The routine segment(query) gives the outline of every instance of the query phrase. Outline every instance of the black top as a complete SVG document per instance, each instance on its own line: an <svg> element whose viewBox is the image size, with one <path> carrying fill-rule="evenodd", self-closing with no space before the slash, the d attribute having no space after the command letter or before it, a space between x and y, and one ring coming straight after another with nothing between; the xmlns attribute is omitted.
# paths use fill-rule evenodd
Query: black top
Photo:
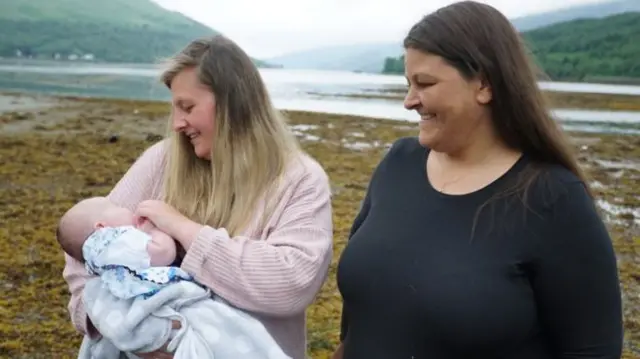
<svg viewBox="0 0 640 359"><path fill-rule="evenodd" d="M526 211L522 200L513 196L492 201L479 212L473 234L472 229L478 208L533 164L525 155L504 175L486 187L467 195L449 195L436 191L427 181L425 165L428 151L414 138L403 138L394 144L374 173L361 209L352 228L350 239L339 261L337 277L338 286L344 300L341 340L344 344L344 359L405 359L494 358L508 359L585 358L620 358L622 343L621 297L614 252L606 229L584 187L576 176L564 169L550 166L528 191Z"/></svg>

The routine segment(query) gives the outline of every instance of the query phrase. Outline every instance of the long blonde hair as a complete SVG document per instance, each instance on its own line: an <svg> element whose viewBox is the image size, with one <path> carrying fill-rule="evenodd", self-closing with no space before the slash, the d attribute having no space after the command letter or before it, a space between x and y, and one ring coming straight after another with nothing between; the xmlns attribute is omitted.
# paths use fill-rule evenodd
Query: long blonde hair
<svg viewBox="0 0 640 359"><path fill-rule="evenodd" d="M290 131L282 115L274 108L259 72L248 55L235 43L221 35L193 41L169 60L169 65L160 78L170 90L172 81L178 73L189 68L195 68L201 83L210 88L215 98L215 128L210 160L204 160L195 156L193 148L184 134L171 131L169 123L169 148L164 179L163 194L164 200L190 219L218 228L225 228L231 236L239 234L249 225L259 209L259 203L265 204L263 215L259 220L263 225L268 219L271 208L276 205L275 191L289 161L300 150L296 138Z"/></svg>

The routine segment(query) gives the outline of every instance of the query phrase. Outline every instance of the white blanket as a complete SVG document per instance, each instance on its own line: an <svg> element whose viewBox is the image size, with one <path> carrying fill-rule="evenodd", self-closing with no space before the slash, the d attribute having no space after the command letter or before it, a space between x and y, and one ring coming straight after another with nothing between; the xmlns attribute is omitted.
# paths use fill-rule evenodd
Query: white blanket
<svg viewBox="0 0 640 359"><path fill-rule="evenodd" d="M138 358L132 352L148 352L157 350L169 341L168 350L174 353L174 359L291 359L282 350L260 322L248 314L226 303L219 298L211 296L211 292L190 281L181 281L170 284L148 298L140 296L128 299L124 299L114 296L98 277L89 280L85 286L83 299L87 314L98 331L102 334L102 338L93 340L86 336L83 340L78 359L113 359ZM171 320L177 320L182 324L179 330L171 330Z"/></svg>

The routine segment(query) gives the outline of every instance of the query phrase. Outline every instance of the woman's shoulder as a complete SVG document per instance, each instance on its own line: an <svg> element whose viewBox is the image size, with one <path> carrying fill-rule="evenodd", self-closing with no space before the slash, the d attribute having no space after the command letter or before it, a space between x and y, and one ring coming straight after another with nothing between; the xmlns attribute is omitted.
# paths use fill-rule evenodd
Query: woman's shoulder
<svg viewBox="0 0 640 359"><path fill-rule="evenodd" d="M156 142L151 145L145 150L145 154L146 154L152 157L164 157L164 155L168 152L169 146L169 139L163 139L161 140Z"/></svg>
<svg viewBox="0 0 640 359"><path fill-rule="evenodd" d="M586 185L576 174L563 166L555 164L546 164L544 165L540 165L541 171L539 182L543 189L551 190L560 194L567 194L576 190L574 188L585 187Z"/></svg>
<svg viewBox="0 0 640 359"><path fill-rule="evenodd" d="M156 142L147 147L146 148L139 157L138 160L140 162L157 165L161 164L166 159L166 155L169 149L169 139L163 139Z"/></svg>
<svg viewBox="0 0 640 359"><path fill-rule="evenodd" d="M400 156L404 156L419 153L423 153L428 149L421 145L417 136L407 136L405 137L401 137L392 143L387 153L387 157Z"/></svg>
<svg viewBox="0 0 640 359"><path fill-rule="evenodd" d="M569 203L575 206L591 206L593 201L588 186L579 176L563 166L554 164L539 164L539 172L529 189L527 197L531 200L528 202L536 207L541 206L548 209L554 208L561 204L565 205Z"/></svg>
<svg viewBox="0 0 640 359"><path fill-rule="evenodd" d="M421 145L417 137L411 136L399 138L390 145L380 161L379 162L372 176L377 177L385 173L395 173L398 171L403 171L409 168L415 168L417 162L426 159L427 148Z"/></svg>
<svg viewBox="0 0 640 359"><path fill-rule="evenodd" d="M292 156L283 176L286 182L290 184L298 184L301 182L306 182L310 184L323 186L322 185L329 183L329 178L323 165L319 161L309 154L301 150L300 152Z"/></svg>

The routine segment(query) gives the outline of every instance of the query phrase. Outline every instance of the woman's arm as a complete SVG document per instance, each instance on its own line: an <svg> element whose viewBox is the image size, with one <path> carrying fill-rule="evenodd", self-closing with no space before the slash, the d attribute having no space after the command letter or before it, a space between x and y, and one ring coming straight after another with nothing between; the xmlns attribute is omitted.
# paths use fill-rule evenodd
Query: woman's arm
<svg viewBox="0 0 640 359"><path fill-rule="evenodd" d="M67 306L71 319L72 323L78 332L89 335L90 337L95 338L99 336L99 334L87 316L82 299L82 291L87 280L91 278L85 269L84 264L64 253L65 264L62 275L64 279L67 283L70 294L70 299Z"/></svg>
<svg viewBox="0 0 640 359"><path fill-rule="evenodd" d="M362 225L369 213L372 203L372 194L373 189L376 184L376 179L379 175L380 172L386 171L388 162L398 153L398 149L402 147L412 139L404 137L396 140L383 157L376 167L372 174L359 210L355 218L351 227L348 239L350 240L356 232ZM340 336L339 334L340 343L334 352L332 359L342 359L344 350L344 346L343 344L346 338L349 326L349 313L347 305L343 301L340 326Z"/></svg>
<svg viewBox="0 0 640 359"><path fill-rule="evenodd" d="M313 300L326 278L332 255L333 233L330 183L322 167L315 162L308 162L302 176L292 185L293 190L286 198L287 203L275 227L265 241L239 236L231 238L224 229L217 229L207 226L202 227L190 244L185 246L187 253L182 263L182 268L193 275L197 280L234 305L243 309L272 316L288 316L303 312ZM184 241L176 235L176 240Z"/></svg>
<svg viewBox="0 0 640 359"><path fill-rule="evenodd" d="M556 202L551 220L548 224L548 235L543 236L533 271L532 283L542 323L555 353L554 357L560 359L578 358L619 359L621 355L623 339L621 296L615 255L608 232L584 186L579 182L564 184L566 191Z"/></svg>
<svg viewBox="0 0 640 359"><path fill-rule="evenodd" d="M164 153L163 142L159 142L147 149L136 161L116 185L107 197L116 204L133 210L138 202L150 197L161 176ZM88 319L82 300L82 294L86 281L91 277L86 271L84 264L65 254L65 266L63 270L63 278L67 283L71 297L68 305L68 309L74 326L79 332L96 337L97 333Z"/></svg>
<svg viewBox="0 0 640 359"><path fill-rule="evenodd" d="M371 204L370 194L371 184L367 188L364 199L361 203L360 209L351 227L349 235L349 239L352 237L362 224L367 217ZM343 343L347 334L349 323L348 310L346 304L343 302L342 306L340 328L340 343L333 354L331 359L342 359L343 355Z"/></svg>

